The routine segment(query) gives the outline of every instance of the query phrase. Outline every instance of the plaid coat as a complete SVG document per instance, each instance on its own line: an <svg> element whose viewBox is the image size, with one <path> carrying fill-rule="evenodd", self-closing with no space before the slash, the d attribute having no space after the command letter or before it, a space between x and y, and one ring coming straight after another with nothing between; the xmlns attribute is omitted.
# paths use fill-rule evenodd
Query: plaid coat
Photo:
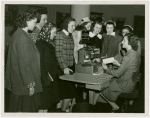
<svg viewBox="0 0 150 118"><path fill-rule="evenodd" d="M59 64L59 65L61 68L63 70L68 67L71 66L73 66L75 62L74 57L74 43L73 36L71 35L67 35L62 31L57 33L55 38L54 40L55 44L55 48L56 58Z"/></svg>

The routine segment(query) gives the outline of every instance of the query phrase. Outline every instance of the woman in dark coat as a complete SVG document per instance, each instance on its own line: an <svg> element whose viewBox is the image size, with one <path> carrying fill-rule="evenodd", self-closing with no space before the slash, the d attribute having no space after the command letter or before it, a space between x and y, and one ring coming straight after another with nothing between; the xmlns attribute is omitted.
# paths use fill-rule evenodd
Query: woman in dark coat
<svg viewBox="0 0 150 118"><path fill-rule="evenodd" d="M102 46L102 50L101 57L106 57L108 58L116 56L118 53L119 55L119 45L122 40L122 39L123 38L114 32L116 25L117 24L112 21L108 21L107 23L106 21L106 28L107 34L105 34L103 35L104 39Z"/></svg>
<svg viewBox="0 0 150 118"><path fill-rule="evenodd" d="M103 24L101 22L97 21L95 21L92 25L92 29L91 27L92 31L92 32L89 33L89 37L90 37L89 43L91 46L95 46L95 47L100 49L100 52L102 50L102 46L103 40L102 35L100 33L102 29ZM96 104L96 100L95 96L100 94L97 92L97 93L94 91L89 90L89 103L95 105ZM93 62L95 60L94 58Z"/></svg>
<svg viewBox="0 0 150 118"><path fill-rule="evenodd" d="M56 34L56 26L54 24L50 23L46 23L46 24L42 29L38 37L38 42L37 40L36 45L40 53L41 63L41 79L43 90L43 92L41 94L41 104L40 109L47 111L47 109L49 109L56 105L59 101L58 81L59 71L59 67L56 60L55 51L55 46L53 42L54 37Z"/></svg>
<svg viewBox="0 0 150 118"><path fill-rule="evenodd" d="M103 38L101 34L100 35L102 28L103 24L101 22L97 21L95 21L92 25L92 29L91 27L92 30L89 34L90 39L89 42L91 46L95 46L95 47L100 49L101 52L102 48Z"/></svg>
<svg viewBox="0 0 150 118"><path fill-rule="evenodd" d="M26 11L21 15L18 17L17 22L18 29L15 31L11 39L11 42L9 48L8 58L7 62L6 71L5 88L11 91L11 94L9 108L9 112L37 112L39 109L40 101L39 96L39 92L43 91L42 90L42 87L40 77L40 55L38 50L32 40L30 35L27 31L31 30L33 31L37 22L37 16L35 15L35 11Z"/></svg>

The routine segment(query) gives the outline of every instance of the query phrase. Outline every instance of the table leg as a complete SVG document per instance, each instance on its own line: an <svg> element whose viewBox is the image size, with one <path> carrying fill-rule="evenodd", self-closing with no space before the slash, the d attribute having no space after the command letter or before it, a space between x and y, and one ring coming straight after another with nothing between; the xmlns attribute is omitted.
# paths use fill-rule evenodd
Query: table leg
<svg viewBox="0 0 150 118"><path fill-rule="evenodd" d="M94 104L94 94L95 96L94 91L89 90L89 104L95 105Z"/></svg>

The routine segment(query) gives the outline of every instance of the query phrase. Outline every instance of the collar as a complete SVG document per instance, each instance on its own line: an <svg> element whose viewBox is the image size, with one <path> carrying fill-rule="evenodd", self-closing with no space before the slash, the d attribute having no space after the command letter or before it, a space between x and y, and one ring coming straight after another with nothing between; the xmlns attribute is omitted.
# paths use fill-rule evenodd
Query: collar
<svg viewBox="0 0 150 118"><path fill-rule="evenodd" d="M69 35L69 31L68 33L65 29L61 30L68 36Z"/></svg>
<svg viewBox="0 0 150 118"><path fill-rule="evenodd" d="M107 33L107 35L110 35L115 36L115 32L113 32L110 34Z"/></svg>

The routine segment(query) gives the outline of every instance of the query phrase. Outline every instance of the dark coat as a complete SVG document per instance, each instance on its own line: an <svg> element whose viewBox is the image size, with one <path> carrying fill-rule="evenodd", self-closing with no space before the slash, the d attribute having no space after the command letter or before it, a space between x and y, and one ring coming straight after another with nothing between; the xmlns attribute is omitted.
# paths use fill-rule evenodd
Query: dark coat
<svg viewBox="0 0 150 118"><path fill-rule="evenodd" d="M114 35L116 36L109 36L106 34L103 35L104 39L102 46L102 51L101 56L106 56L107 54L107 58L117 56L115 55L119 54L119 44L122 40L122 37L117 34Z"/></svg>
<svg viewBox="0 0 150 118"><path fill-rule="evenodd" d="M41 79L42 85L46 85L49 80L47 79L48 75L48 71L49 72L54 80L55 82L56 76L56 75L60 75L60 67L58 65L56 58L55 51L55 47L51 44L43 40L39 40L41 41L37 41L36 44L37 47L40 53L41 63Z"/></svg>
<svg viewBox="0 0 150 118"><path fill-rule="evenodd" d="M34 82L35 82L36 86L35 87L35 93L41 92L42 91L42 87L40 79L41 74L40 73L40 55L38 50L32 40L30 35L26 33L26 32L19 28L18 28L13 35L11 39L11 44L10 42L8 57L6 69L5 87L9 90L14 94L19 95L28 95L29 93L28 87L27 87L29 83Z"/></svg>
<svg viewBox="0 0 150 118"><path fill-rule="evenodd" d="M101 51L102 49L103 38L101 39L98 38L97 35L91 38L90 36L90 40L88 41L90 41L90 45L97 47L95 48L100 48Z"/></svg>
<svg viewBox="0 0 150 118"><path fill-rule="evenodd" d="M43 88L43 92L41 94L41 108L49 108L51 104L51 103L55 103L59 102L59 96L58 81L59 75L62 73L60 67L58 65L57 60L56 62L55 47L53 45L43 40L41 40L36 42L36 45L40 53L41 63L41 80ZM48 77L48 71L49 73L53 79L53 81L52 81L46 77Z"/></svg>

